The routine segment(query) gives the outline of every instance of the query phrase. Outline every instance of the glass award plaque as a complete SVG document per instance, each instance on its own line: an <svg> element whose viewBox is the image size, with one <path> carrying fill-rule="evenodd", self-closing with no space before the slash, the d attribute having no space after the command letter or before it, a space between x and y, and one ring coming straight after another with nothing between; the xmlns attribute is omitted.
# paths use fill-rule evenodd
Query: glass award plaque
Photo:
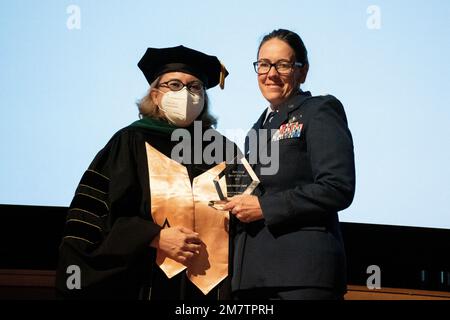
<svg viewBox="0 0 450 320"><path fill-rule="evenodd" d="M235 158L232 163L226 163L225 169L220 172L213 180L216 190L220 200L213 201L209 201L209 206L210 206L218 210L223 210L223 208L228 201L228 197L244 194L250 194L253 192L260 182L256 174L244 156L241 158ZM225 179L225 183L221 183L221 182ZM226 185L226 189L222 188Z"/></svg>

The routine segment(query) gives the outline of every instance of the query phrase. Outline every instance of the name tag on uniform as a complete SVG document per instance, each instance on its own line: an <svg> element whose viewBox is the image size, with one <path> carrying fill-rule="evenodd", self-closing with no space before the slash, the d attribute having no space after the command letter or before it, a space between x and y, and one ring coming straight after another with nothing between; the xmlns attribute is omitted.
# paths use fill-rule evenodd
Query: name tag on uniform
<svg viewBox="0 0 450 320"><path fill-rule="evenodd" d="M287 123L280 126L280 127L275 133L272 137L272 141L278 141L283 139L294 138L300 138L303 125L302 123L294 122L290 122L292 123Z"/></svg>

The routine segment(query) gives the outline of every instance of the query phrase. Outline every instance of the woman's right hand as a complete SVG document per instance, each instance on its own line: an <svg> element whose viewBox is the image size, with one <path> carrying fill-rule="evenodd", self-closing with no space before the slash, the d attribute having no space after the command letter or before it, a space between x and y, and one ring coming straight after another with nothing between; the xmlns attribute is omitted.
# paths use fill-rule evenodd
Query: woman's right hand
<svg viewBox="0 0 450 320"><path fill-rule="evenodd" d="M190 259L199 253L201 246L201 241L199 237L199 234L187 228L179 226L166 228L161 230L159 235L154 238L150 245L151 246L160 250L166 254L170 258L181 263L186 263Z"/></svg>

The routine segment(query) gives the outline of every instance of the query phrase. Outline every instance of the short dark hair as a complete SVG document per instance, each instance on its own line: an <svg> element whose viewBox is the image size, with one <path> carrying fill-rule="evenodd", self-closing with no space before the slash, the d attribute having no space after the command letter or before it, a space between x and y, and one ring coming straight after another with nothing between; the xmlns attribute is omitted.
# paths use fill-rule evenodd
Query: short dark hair
<svg viewBox="0 0 450 320"><path fill-rule="evenodd" d="M275 38L281 40L285 42L294 50L296 62L300 62L304 65L308 64L307 50L300 36L296 33L292 31L285 29L277 29L264 36L258 48L257 55L258 55L261 47L264 43L270 40Z"/></svg>

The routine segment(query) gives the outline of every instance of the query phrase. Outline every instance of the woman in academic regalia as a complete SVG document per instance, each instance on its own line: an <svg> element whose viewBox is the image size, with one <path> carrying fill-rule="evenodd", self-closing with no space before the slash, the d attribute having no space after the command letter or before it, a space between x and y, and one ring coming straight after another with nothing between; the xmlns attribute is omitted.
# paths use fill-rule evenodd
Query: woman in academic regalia
<svg viewBox="0 0 450 320"><path fill-rule="evenodd" d="M222 88L227 71L217 58L183 46L159 49L149 48L138 64L150 85L149 93L138 103L141 119L116 133L95 158L82 177L70 206L60 250L56 281L57 292L61 297L90 298L171 299L228 299L228 213L210 207L204 202L218 197L212 180L222 168L219 164L223 159L207 165L202 157L205 147L214 142L202 142L191 135L213 130L212 135L222 140L224 148L230 145L229 141L211 128L216 122L209 112L206 90L220 84ZM172 141L173 132L182 127L190 138L180 142L178 133L176 141Z"/></svg>

